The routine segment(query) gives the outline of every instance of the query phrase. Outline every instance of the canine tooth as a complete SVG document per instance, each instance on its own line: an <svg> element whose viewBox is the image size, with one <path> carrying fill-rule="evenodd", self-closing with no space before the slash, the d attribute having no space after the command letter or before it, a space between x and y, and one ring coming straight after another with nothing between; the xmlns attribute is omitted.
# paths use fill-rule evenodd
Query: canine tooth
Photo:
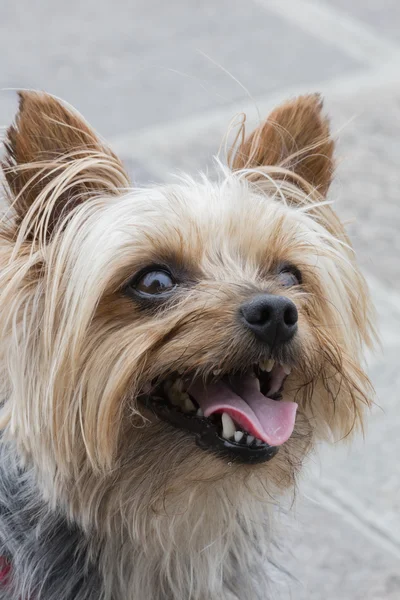
<svg viewBox="0 0 400 600"><path fill-rule="evenodd" d="M246 443L247 445L251 445L255 438L254 436L250 435L248 435L247 438Z"/></svg>
<svg viewBox="0 0 400 600"><path fill-rule="evenodd" d="M244 435L245 434L241 431L235 431L234 435L234 439L236 442L240 442Z"/></svg>
<svg viewBox="0 0 400 600"><path fill-rule="evenodd" d="M204 413L202 409L200 408L199 408L196 413L197 416L200 417L204 417Z"/></svg>
<svg viewBox="0 0 400 600"><path fill-rule="evenodd" d="M281 365L283 370L286 375L289 375L291 372L291 367L287 365L283 364Z"/></svg>
<svg viewBox="0 0 400 600"><path fill-rule="evenodd" d="M224 412L221 417L222 421L222 426L223 428L222 435L225 439L229 439L233 437L236 431L234 422L228 414Z"/></svg>
<svg viewBox="0 0 400 600"><path fill-rule="evenodd" d="M212 372L215 377L216 375L216 377L220 375L222 371L222 369L214 369Z"/></svg>
<svg viewBox="0 0 400 600"><path fill-rule="evenodd" d="M196 411L195 405L193 403L189 396L187 394L187 397L185 397L183 405L183 408L185 412L192 412Z"/></svg>

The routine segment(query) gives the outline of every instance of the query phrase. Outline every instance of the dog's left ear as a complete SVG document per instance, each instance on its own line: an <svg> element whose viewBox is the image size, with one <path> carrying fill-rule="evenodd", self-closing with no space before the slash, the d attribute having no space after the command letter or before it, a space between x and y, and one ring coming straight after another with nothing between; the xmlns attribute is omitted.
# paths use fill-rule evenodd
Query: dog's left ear
<svg viewBox="0 0 400 600"><path fill-rule="evenodd" d="M121 162L96 134L79 114L48 94L37 92L19 92L19 109L14 124L8 129L5 141L6 154L2 166L7 184L9 200L15 212L18 226L25 218L25 224L31 235L40 228L47 238L51 234L62 217L68 214L69 210L81 204L88 198L98 194L115 195L130 183Z"/></svg>
<svg viewBox="0 0 400 600"><path fill-rule="evenodd" d="M325 196L331 183L334 167L333 155L334 149L334 143L330 135L329 123L322 113L322 101L319 95L313 94L299 97L280 106L272 112L268 118L240 144L231 161L233 170L246 169L254 169L271 166L282 168L281 178L290 179L290 172L294 175L293 180L298 184L306 184L316 189L321 196ZM250 178L253 180L257 179L257 173L253 173Z"/></svg>

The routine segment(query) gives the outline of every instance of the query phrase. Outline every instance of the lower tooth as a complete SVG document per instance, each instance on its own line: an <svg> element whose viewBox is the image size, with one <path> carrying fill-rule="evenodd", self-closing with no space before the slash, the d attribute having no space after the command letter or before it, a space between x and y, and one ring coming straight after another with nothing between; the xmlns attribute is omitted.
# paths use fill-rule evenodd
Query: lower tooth
<svg viewBox="0 0 400 600"><path fill-rule="evenodd" d="M234 435L234 439L236 442L240 442L242 439L244 435L245 434L241 431L235 431Z"/></svg>
<svg viewBox="0 0 400 600"><path fill-rule="evenodd" d="M248 435L247 438L246 443L247 445L251 445L255 438L254 436L250 435Z"/></svg>
<svg viewBox="0 0 400 600"><path fill-rule="evenodd" d="M196 415L199 417L204 417L204 413L202 409L200 407L197 411Z"/></svg>
<svg viewBox="0 0 400 600"><path fill-rule="evenodd" d="M229 439L233 437L235 433L236 429L235 430L235 425L231 417L226 413L222 413L222 418L221 416L222 424L222 435L225 439Z"/></svg>

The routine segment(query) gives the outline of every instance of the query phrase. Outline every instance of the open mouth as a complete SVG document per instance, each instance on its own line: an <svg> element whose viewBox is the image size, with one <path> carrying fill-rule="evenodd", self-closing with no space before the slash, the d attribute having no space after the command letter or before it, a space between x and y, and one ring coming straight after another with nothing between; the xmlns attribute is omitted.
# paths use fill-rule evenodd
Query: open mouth
<svg viewBox="0 0 400 600"><path fill-rule="evenodd" d="M268 461L275 456L279 448L292 434L294 427L297 407L297 403L281 400L285 380L291 369L270 359L261 362L243 372L224 373L215 369L210 379L196 378L175 373L152 390L140 397L141 402L161 419L177 428L185 430L195 435L197 445L202 448L245 463L256 463Z"/></svg>

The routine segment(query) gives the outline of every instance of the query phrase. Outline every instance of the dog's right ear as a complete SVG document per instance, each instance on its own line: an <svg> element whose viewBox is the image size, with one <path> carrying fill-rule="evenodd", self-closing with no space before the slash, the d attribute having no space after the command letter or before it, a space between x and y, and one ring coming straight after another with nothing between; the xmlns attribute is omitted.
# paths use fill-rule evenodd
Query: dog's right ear
<svg viewBox="0 0 400 600"><path fill-rule="evenodd" d="M37 92L19 92L19 108L14 124L8 129L4 145L6 153L2 164L10 203L15 213L17 225L25 221L26 234L31 236L40 229L46 237L50 236L60 220L72 209L94 195L115 195L129 185L129 180L121 162L101 140L79 114L67 107L51 95Z"/></svg>
<svg viewBox="0 0 400 600"><path fill-rule="evenodd" d="M328 120L322 112L323 106L321 98L318 94L311 94L296 98L285 103L274 110L264 122L259 125L247 138L242 140L237 149L233 149L230 154L232 170L238 170L247 169L254 172L249 173L249 178L255 181L263 178L260 167L277 167L274 173L274 177L292 181L304 188L308 194L312 187L320 196L325 197L331 182L334 169L334 142L331 136Z"/></svg>

